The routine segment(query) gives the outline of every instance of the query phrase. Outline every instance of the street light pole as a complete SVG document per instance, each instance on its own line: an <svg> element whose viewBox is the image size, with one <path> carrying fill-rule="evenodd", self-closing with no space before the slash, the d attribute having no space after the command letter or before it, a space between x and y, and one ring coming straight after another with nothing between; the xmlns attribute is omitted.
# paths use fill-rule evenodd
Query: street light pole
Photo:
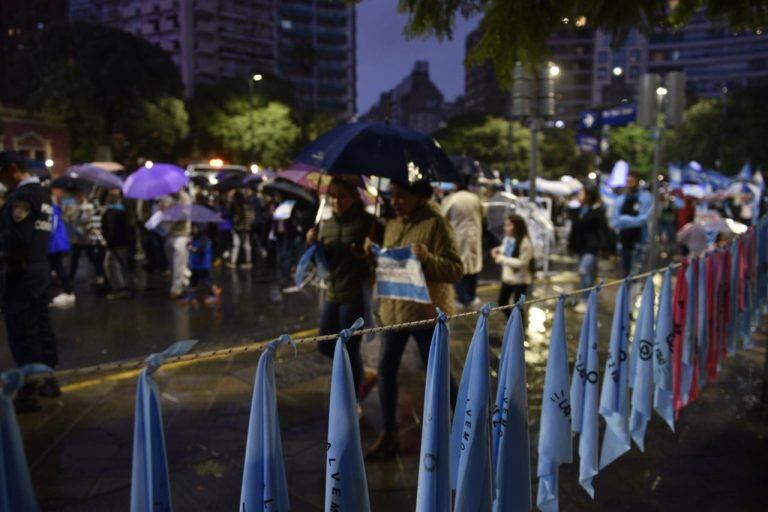
<svg viewBox="0 0 768 512"><path fill-rule="evenodd" d="M255 121L254 112L255 108L254 101L254 84L261 81L264 77L262 75L257 73L252 75L248 81L249 87L250 110L249 115L249 120L251 136L252 140L251 141L249 154L251 162L248 163L253 163L255 159L253 140L255 137Z"/></svg>
<svg viewBox="0 0 768 512"><path fill-rule="evenodd" d="M529 199L531 204L535 204L536 198L537 163L538 147L538 135L540 119L537 117L531 118L530 127L531 140L530 143L529 174Z"/></svg>
<svg viewBox="0 0 768 512"><path fill-rule="evenodd" d="M654 140L654 150L653 167L651 177L651 191L653 199L651 217L651 222L649 228L650 257L648 259L650 269L656 268L657 260L657 251L653 250L659 231L658 227L660 210L659 205L659 176L661 165L661 149L663 128L658 115L651 133ZM656 89L657 111L661 111L664 99L668 91L665 87L660 86Z"/></svg>

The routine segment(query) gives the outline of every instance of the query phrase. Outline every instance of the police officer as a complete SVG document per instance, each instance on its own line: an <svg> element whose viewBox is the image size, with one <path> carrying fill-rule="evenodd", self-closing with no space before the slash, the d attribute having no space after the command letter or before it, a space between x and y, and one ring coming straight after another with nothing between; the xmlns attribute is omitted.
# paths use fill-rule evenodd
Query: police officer
<svg viewBox="0 0 768 512"><path fill-rule="evenodd" d="M47 249L52 227L51 217L53 211L49 194L40 184L39 179L28 172L25 161L15 151L2 151L0 155L0 182L10 191L0 212L0 248L2 252L3 284L1 297L8 342L16 364L20 366L31 363L42 363L54 368L58 361L56 339L52 329L48 308L50 275L47 259ZM61 392L56 379L46 378L39 387L36 382L29 383L20 389L14 402L17 412L34 412L41 408L36 396L51 397L59 396Z"/></svg>

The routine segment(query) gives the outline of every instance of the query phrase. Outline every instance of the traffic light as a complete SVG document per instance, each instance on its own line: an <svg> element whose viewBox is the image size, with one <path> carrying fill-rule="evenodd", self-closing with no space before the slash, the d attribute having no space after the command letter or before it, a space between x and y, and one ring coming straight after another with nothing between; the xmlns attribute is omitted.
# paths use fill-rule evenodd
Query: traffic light
<svg viewBox="0 0 768 512"><path fill-rule="evenodd" d="M641 76L638 88L637 115L636 123L646 128L655 127L658 111L658 103L657 90L660 86L660 79L659 75L646 73Z"/></svg>
<svg viewBox="0 0 768 512"><path fill-rule="evenodd" d="M664 102L664 111L666 115L666 127L675 127L681 123L685 104L685 74L680 71L673 71L668 73L665 78L665 82L667 93Z"/></svg>

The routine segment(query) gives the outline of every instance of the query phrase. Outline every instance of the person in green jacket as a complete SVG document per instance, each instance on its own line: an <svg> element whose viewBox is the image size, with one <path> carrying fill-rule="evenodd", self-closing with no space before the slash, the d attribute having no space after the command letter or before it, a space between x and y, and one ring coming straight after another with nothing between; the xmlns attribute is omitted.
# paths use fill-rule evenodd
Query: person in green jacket
<svg viewBox="0 0 768 512"><path fill-rule="evenodd" d="M320 321L320 335L337 333L351 325L359 317L367 318L365 307L370 305L364 294L364 287L370 285L374 270L373 264L363 251L365 239L375 233L377 225L374 216L365 211L363 204L352 178L334 177L328 188L328 196L332 210L332 216L307 232L306 243L320 242L328 263L327 290ZM360 352L361 336L354 336L347 344L356 393L360 401L376 382L376 373L373 369L365 370ZM318 344L319 351L331 359L334 355L335 341L323 341Z"/></svg>

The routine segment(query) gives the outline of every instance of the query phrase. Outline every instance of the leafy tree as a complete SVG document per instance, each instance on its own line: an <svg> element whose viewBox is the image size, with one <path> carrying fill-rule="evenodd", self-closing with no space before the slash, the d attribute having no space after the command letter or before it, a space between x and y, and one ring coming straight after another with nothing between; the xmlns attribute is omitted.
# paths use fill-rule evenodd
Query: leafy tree
<svg viewBox="0 0 768 512"><path fill-rule="evenodd" d="M70 129L73 160L91 160L95 147L105 143L116 133L128 137L132 126L142 123L140 117L147 114L147 109L136 107L146 101L154 102L164 98L181 98L183 89L180 74L168 53L143 39L114 28L83 23L53 25L42 31L32 33L23 42L24 47L14 70L14 75L19 83L18 90L24 91L24 101L29 109L47 111L62 115Z"/></svg>
<svg viewBox="0 0 768 512"><path fill-rule="evenodd" d="M630 165L630 169L639 173L646 178L649 177L652 169L654 143L648 131L641 126L634 124L630 124L626 126L611 128L609 134L609 153L607 159L611 166L617 161L621 159L627 161Z"/></svg>
<svg viewBox="0 0 768 512"><path fill-rule="evenodd" d="M572 173L577 155L577 150L575 142L575 134L572 129L558 128L546 128L542 131L542 135L539 145L540 158L545 173L551 177L558 177L568 173Z"/></svg>
<svg viewBox="0 0 768 512"><path fill-rule="evenodd" d="M660 26L678 27L684 25L696 11L705 8L709 18L726 20L733 30L763 27L768 24L768 7L765 0L734 2L719 0L690 0L675 2L640 0L566 0L552 1L530 0L399 0L400 11L410 14L405 31L410 36L434 36L440 39L452 37L457 15L467 18L478 15L482 16L480 27L482 34L480 41L468 56L470 63L479 63L489 60L493 62L496 74L502 83L510 81L515 62L522 61L530 67L537 67L549 54L547 39L554 33L582 19L592 27L609 33L619 40L623 39L633 27L645 34Z"/></svg>
<svg viewBox="0 0 768 512"><path fill-rule="evenodd" d="M664 160L672 162L687 162L695 159L705 167L714 168L719 158L719 149L721 145L723 112L722 103L713 99L707 99L698 102L684 111L683 121L679 126L667 133L664 142Z"/></svg>
<svg viewBox="0 0 768 512"><path fill-rule="evenodd" d="M184 102L178 98L164 97L154 101L144 101L139 104L139 110L134 118L134 122L127 128L128 149L126 158L132 160L142 157L172 159L178 146L189 135L189 117Z"/></svg>

